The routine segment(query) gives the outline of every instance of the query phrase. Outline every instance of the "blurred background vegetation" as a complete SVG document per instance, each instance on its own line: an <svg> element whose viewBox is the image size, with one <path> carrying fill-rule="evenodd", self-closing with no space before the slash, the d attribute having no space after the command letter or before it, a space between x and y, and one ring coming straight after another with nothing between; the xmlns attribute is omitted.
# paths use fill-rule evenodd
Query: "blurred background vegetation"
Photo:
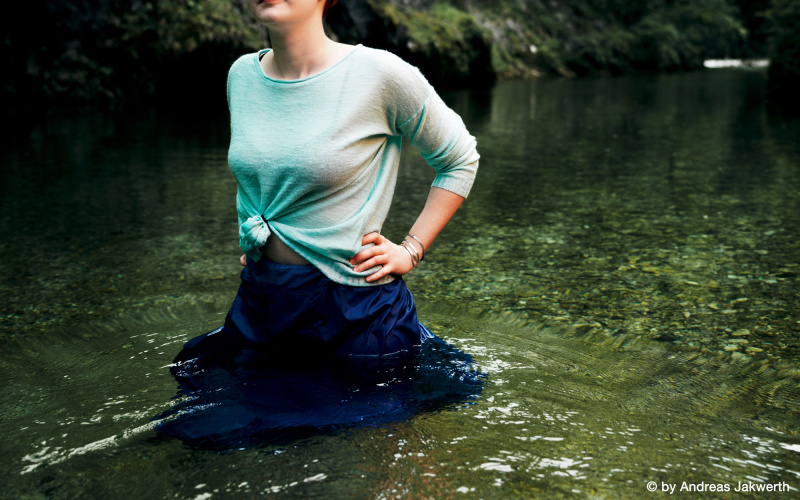
<svg viewBox="0 0 800 500"><path fill-rule="evenodd" d="M705 58L770 58L769 95L778 100L800 84L800 0L343 0L328 14L327 23L332 36L347 43L360 43L393 51L421 68L433 83L447 87L485 87L500 79L557 75L569 76L691 70L701 68ZM104 105L154 96L174 102L193 103L223 96L227 68L238 55L269 45L268 31L253 21L246 0L76 0L63 2L17 3L18 13L3 17L5 79L1 99L14 108L51 107L58 104L93 103Z"/></svg>

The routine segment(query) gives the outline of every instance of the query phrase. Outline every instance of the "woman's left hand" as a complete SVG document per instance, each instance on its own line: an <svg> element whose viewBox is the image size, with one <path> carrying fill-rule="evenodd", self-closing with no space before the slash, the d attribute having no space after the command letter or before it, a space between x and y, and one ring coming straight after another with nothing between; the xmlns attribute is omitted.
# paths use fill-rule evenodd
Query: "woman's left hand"
<svg viewBox="0 0 800 500"><path fill-rule="evenodd" d="M366 282L373 282L389 274L404 275L411 271L414 267L410 254L405 248L392 242L377 232L373 232L365 235L362 239L362 245L371 244L375 245L360 252L350 259L350 263L354 265L354 272L361 272L376 266L382 266L380 269L366 278Z"/></svg>

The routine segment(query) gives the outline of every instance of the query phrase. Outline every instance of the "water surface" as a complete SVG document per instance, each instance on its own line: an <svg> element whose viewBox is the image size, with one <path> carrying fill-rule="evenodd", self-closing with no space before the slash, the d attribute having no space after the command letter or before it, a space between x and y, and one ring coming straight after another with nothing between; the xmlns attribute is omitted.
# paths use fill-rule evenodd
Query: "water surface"
<svg viewBox="0 0 800 500"><path fill-rule="evenodd" d="M198 449L156 434L151 419L171 407L177 389L167 367L184 341L219 325L238 285L235 185L226 167L227 126L225 114L196 116L159 109L114 116L52 117L46 125L19 132L3 151L0 175L0 313L1 432L4 436L0 464L8 496L217 498L276 494L284 497L415 498L643 497L648 480L660 483L785 483L794 490L771 495L790 498L800 489L800 321L799 306L800 124L769 116L763 106L764 72L721 70L693 74L502 83L490 92L462 92L445 96L477 137L482 158L479 178L469 199L407 282L419 304L421 318L435 333L474 357L475 367L489 376L479 399L381 426L351 427L283 443L223 451ZM404 158L395 201L383 233L402 238L424 202L432 172L409 148ZM760 497L762 493L730 493L729 497Z"/></svg>

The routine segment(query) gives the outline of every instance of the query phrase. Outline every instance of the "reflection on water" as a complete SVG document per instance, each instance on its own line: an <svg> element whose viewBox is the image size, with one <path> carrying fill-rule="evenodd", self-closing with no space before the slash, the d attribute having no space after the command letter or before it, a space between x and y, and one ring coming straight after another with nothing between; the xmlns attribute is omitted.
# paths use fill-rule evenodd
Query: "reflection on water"
<svg viewBox="0 0 800 500"><path fill-rule="evenodd" d="M763 109L763 74L720 71L685 75L509 84L493 97L492 106L477 120L482 155L481 181L444 242L433 247L439 256L416 274L415 291L440 300L447 297L473 302L479 312L518 312L536 320L555 321L585 328L598 328L613 335L646 337L712 353L729 352L777 366L800 355L797 278L800 274L800 223L795 215L800 212L800 173L797 141L798 123L770 123Z"/></svg>
<svg viewBox="0 0 800 500"><path fill-rule="evenodd" d="M480 178L467 202L407 282L420 305L420 317L437 334L474 358L474 368L489 375L475 404L416 414L376 427L355 427L242 450L216 451L191 448L154 432L152 418L181 404L168 365L186 340L219 326L238 286L234 185L225 165L226 117L184 118L149 111L120 119L86 118L40 128L4 152L0 181L0 292L3 296L0 368L3 446L0 464L10 496L209 498L269 494L297 497L395 498L400 496L493 498L568 497L640 498L649 481L666 484L788 484L779 497L795 497L800 486L800 394L798 301L800 182L799 125L770 118L761 105L764 73L720 71L681 75L505 83L488 93L460 93L446 96L478 137L482 158ZM427 196L419 184L433 177L422 161L406 156L385 235L403 235Z"/></svg>

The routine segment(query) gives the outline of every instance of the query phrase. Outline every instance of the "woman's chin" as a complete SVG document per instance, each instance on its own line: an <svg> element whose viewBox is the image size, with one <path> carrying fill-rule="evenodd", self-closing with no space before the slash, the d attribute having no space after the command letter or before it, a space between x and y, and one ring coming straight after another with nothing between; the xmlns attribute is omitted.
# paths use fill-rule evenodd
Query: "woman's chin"
<svg viewBox="0 0 800 500"><path fill-rule="evenodd" d="M251 0L251 6L256 17L260 20L262 20L262 16L266 14L271 16L273 11L281 4L285 4L284 0Z"/></svg>
<svg viewBox="0 0 800 500"><path fill-rule="evenodd" d="M277 0L264 0L264 2L258 4L253 7L253 13L256 20L271 27L277 27L281 25L289 25L294 24L302 19L303 16L287 8L287 3Z"/></svg>

